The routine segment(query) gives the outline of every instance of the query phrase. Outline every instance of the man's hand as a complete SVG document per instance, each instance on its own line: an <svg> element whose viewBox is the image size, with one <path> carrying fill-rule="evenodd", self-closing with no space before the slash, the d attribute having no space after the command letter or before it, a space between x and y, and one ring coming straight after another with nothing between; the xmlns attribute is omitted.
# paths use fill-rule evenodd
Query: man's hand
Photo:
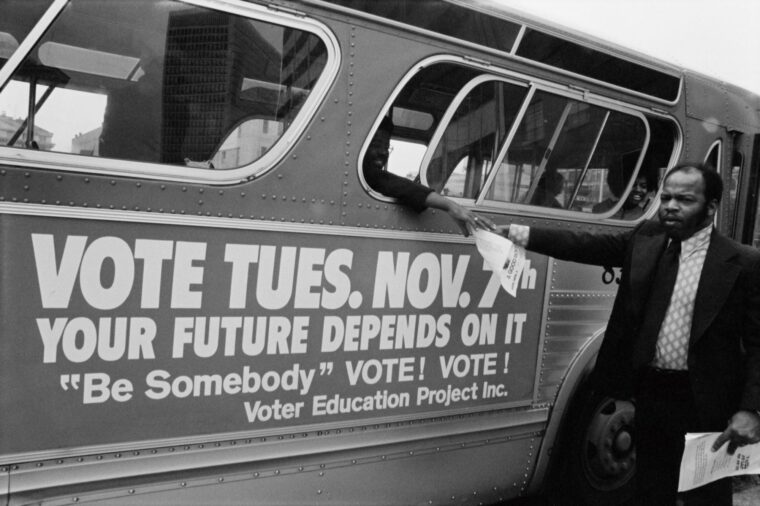
<svg viewBox="0 0 760 506"><path fill-rule="evenodd" d="M480 228L486 230L493 230L494 226L490 219L484 216L478 216L459 205L451 201L447 211L450 216L458 225L462 231L463 235L467 236L471 233Z"/></svg>
<svg viewBox="0 0 760 506"><path fill-rule="evenodd" d="M713 445L712 450L714 452L718 450L724 443L728 442L727 451L729 455L733 455L737 447L760 442L760 415L754 412L742 410L732 416L726 429L717 439Z"/></svg>
<svg viewBox="0 0 760 506"><path fill-rule="evenodd" d="M494 226L490 219L484 216L478 216L458 204L452 200L435 192L430 192L427 197L425 203L427 206L442 210L446 212L458 226L464 236L469 236L471 232L480 228L487 230L493 230Z"/></svg>

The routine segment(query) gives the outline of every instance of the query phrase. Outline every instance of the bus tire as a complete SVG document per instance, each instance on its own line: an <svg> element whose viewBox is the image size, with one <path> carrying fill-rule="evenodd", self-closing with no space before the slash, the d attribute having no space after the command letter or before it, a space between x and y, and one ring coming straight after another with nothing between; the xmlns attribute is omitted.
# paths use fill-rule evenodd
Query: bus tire
<svg viewBox="0 0 760 506"><path fill-rule="evenodd" d="M628 503L633 498L636 455L634 441L634 403L630 400L617 400L588 390L580 399L566 434L566 454L563 478L565 491L572 490L576 503L588 506L609 506Z"/></svg>

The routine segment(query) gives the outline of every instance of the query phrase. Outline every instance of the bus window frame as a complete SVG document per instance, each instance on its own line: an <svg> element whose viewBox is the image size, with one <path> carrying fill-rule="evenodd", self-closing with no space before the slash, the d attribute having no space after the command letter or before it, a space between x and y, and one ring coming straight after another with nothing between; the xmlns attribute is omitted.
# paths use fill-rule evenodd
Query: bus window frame
<svg viewBox="0 0 760 506"><path fill-rule="evenodd" d="M40 18L35 25L21 42L6 62L0 69L0 93L10 81L10 78L17 68L23 61L35 46L37 42L44 34L68 3L68 0L54 0L45 12Z"/></svg>
<svg viewBox="0 0 760 506"><path fill-rule="evenodd" d="M611 210L596 215L567 208L555 209L514 202L485 199L490 187L521 123L536 91L542 91L604 109L608 113L614 111L638 118L644 126L645 135L640 154L630 180L626 184L624 196L630 192L649 146L651 132L646 116L640 111L621 107L616 103L609 103L602 100L596 100L587 94L564 90L535 81L524 82L516 78L499 77L493 74L483 74L469 81L457 94L437 126L420 166L420 181L427 186L427 169L437 148L452 118L464 100L475 87L486 82L497 81L519 86L528 86L523 102L507 135L499 150L499 155L494 161L476 199L464 198L458 199L479 206L513 207L532 209L539 209L550 214L575 215L587 216L591 215L601 218L608 217L615 214L623 203L623 199ZM581 184L597 146L599 138L603 132L604 124L595 138L593 147L588 156L587 162L577 186ZM529 195L533 192L538 180L538 175L531 183ZM543 160L541 167L545 164L547 160ZM573 197L578 189L574 188ZM560 134L560 129L555 135Z"/></svg>
<svg viewBox="0 0 760 506"><path fill-rule="evenodd" d="M528 98L532 97L534 90L528 83L487 74L481 74L470 81L462 87L452 101L436 127L420 166L419 176L422 184L429 186L427 178L427 169L435 153L436 149L447 129L452 119L467 96L479 85L490 82L502 82L527 88L523 102L505 138L504 144L499 147L499 154L488 173L482 187L478 190L478 195L482 194L489 180L494 172L494 168L505 154L505 150L511 142L521 119L529 102ZM462 198L476 203L477 199Z"/></svg>
<svg viewBox="0 0 760 506"><path fill-rule="evenodd" d="M647 115L666 120L674 126L673 144L665 172L678 160L683 149L684 132L682 126L674 116L649 106L641 106L611 98L589 91L570 87L570 83L564 84L509 70L494 64L486 64L461 56L450 54L440 54L422 59L411 67L398 83L380 110L359 151L357 173L360 184L368 195L379 201L389 203L398 203L397 199L385 195L375 190L366 182L361 167L368 148L378 129L383 118L389 114L397 98L417 73L429 66L444 63L450 63L476 69L487 75L501 77L517 83L523 83L529 86L534 84L550 92L562 94L609 109L636 115L643 118L646 128L648 150L650 129ZM540 216L559 217L573 221L580 219L587 221L592 218L596 221L603 220L616 223L634 224L644 219L659 205L660 191L659 186L654 193L647 212L637 220L622 220L610 217L617 211L613 210L606 213L594 214L562 209L561 210L544 207L487 200L478 200L452 196L447 197L465 206L478 207L478 211L503 213L507 209L514 209L524 214ZM627 187L625 193L629 192L635 180L635 175ZM636 174L640 167L642 159L637 161ZM425 167L422 164L419 169L421 174ZM432 145L433 140L431 136L428 152ZM508 136L504 142L513 140ZM483 197L486 192L479 192Z"/></svg>
<svg viewBox="0 0 760 506"><path fill-rule="evenodd" d="M730 185L727 193L728 207L728 211L731 215L730 236L735 239L741 241L741 237L737 237L742 218L740 209L747 206L740 206L741 201L746 199L744 189L745 183L744 179L745 175L746 157L744 152L740 149L741 139L745 134L741 131L736 130L731 132L729 137L731 144L731 154L729 174L731 185L735 185L733 196ZM738 157L739 163L737 164L737 159Z"/></svg>
<svg viewBox="0 0 760 506"><path fill-rule="evenodd" d="M758 235L758 225L760 213L760 170L760 134L755 133L752 137L751 148L747 171L747 183L746 202L743 208L751 210L746 216L743 223L742 231L741 242L756 248L760 246L756 244L755 239Z"/></svg>
<svg viewBox="0 0 760 506"><path fill-rule="evenodd" d="M719 138L711 143L703 159L703 163L708 164L708 161L712 154L717 147L717 154L716 158L717 162L713 168L717 171L716 172L722 176L721 170L723 165L722 160L723 152L722 148L723 140Z"/></svg>
<svg viewBox="0 0 760 506"><path fill-rule="evenodd" d="M499 16L520 26L512 46L508 52L488 46L475 43L408 24L321 0L301 0L305 2L327 7L338 12L349 13L354 16L370 20L377 23L453 43L460 46L491 54L499 58L508 57L520 63L538 67L571 78L580 80L631 96L654 101L664 105L674 105L680 102L684 88L684 79L677 67L666 62L647 61L628 54L621 54L603 40L590 37L580 39L566 31L543 22L539 23L522 21L520 12L514 12L505 6ZM639 66L677 78L679 82L676 97L672 101L600 80L521 56L517 53L527 30L535 30L547 35L575 44L584 45L591 49ZM459 0L443 0L455 4Z"/></svg>
<svg viewBox="0 0 760 506"><path fill-rule="evenodd" d="M327 56L324 68L312 90L294 120L264 155L240 167L218 170L188 166L102 157L93 157L72 153L33 150L7 146L0 146L0 160L11 161L15 164L52 170L156 180L217 185L235 184L263 175L276 166L291 150L311 122L330 91L339 73L342 56L337 38L327 26L318 20L286 11L269 9L265 6L256 4L223 3L211 0L175 0L181 3L240 17L304 31L314 35L324 44ZM67 5L68 0L55 0L4 66L0 70L0 91L9 83L13 74Z"/></svg>
<svg viewBox="0 0 760 506"><path fill-rule="evenodd" d="M598 41L578 40L554 29L542 27L524 25L525 30L521 33L511 54L516 59L522 62L532 64L571 77L629 94L634 96L649 99L667 105L674 105L680 102L684 86L684 79L675 69L666 67L657 67L650 62L640 61L630 56L616 53L608 47L606 48ZM526 30L532 30L567 43L586 47L588 49L631 64L647 68L653 71L668 75L678 80L678 84L675 98L671 100L599 79L588 75L545 63L539 60L520 55L519 54Z"/></svg>
<svg viewBox="0 0 760 506"><path fill-rule="evenodd" d="M723 154L723 140L719 138L710 144L703 159L703 163L712 167L721 178L723 178L722 170L723 162L722 158ZM721 223L722 217L722 213L719 205L714 218L713 223L717 225ZM717 150L716 157L716 163L714 167L708 161L715 150Z"/></svg>

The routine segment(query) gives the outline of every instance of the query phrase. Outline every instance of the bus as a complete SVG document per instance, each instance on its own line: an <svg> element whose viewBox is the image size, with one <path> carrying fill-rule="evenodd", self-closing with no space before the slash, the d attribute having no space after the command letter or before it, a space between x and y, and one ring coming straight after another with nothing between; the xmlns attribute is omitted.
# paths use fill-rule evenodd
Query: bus
<svg viewBox="0 0 760 506"><path fill-rule="evenodd" d="M729 191L715 221L721 232L749 245L759 243L760 99L748 91L483 0L130 0L29 0L2 3L0 19L0 500L5 504L489 504L556 491L571 504L613 504L630 496L635 468L634 400L604 398L587 386L619 282L614 269L573 264L529 252L514 296L501 288L499 277L446 214L432 208L418 213L370 187L361 169L369 145L385 117L394 122L388 171L420 182L492 222L556 226L588 231L622 231L656 215L658 181L667 168L683 160L706 161L720 173ZM647 192L633 201L640 179Z"/></svg>

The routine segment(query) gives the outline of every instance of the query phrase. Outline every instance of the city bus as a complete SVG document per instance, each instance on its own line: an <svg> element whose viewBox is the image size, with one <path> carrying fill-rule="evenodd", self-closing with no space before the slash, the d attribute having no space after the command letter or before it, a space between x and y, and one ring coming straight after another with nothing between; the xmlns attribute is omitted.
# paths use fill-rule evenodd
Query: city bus
<svg viewBox="0 0 760 506"><path fill-rule="evenodd" d="M529 252L514 295L501 288L499 274L485 263L474 242L441 210L412 210L368 185L362 169L369 144L386 117L394 123L387 171L420 182L491 222L622 232L655 215L661 174L679 161L706 161L720 173L729 190L715 220L722 233L748 244L758 243L759 98L737 87L485 1L253 0L24 0L0 4L0 501L6 504L489 504L554 492L571 504L613 504L630 496L635 469L634 400L603 398L587 385L619 282L617 270L569 263Z"/></svg>

